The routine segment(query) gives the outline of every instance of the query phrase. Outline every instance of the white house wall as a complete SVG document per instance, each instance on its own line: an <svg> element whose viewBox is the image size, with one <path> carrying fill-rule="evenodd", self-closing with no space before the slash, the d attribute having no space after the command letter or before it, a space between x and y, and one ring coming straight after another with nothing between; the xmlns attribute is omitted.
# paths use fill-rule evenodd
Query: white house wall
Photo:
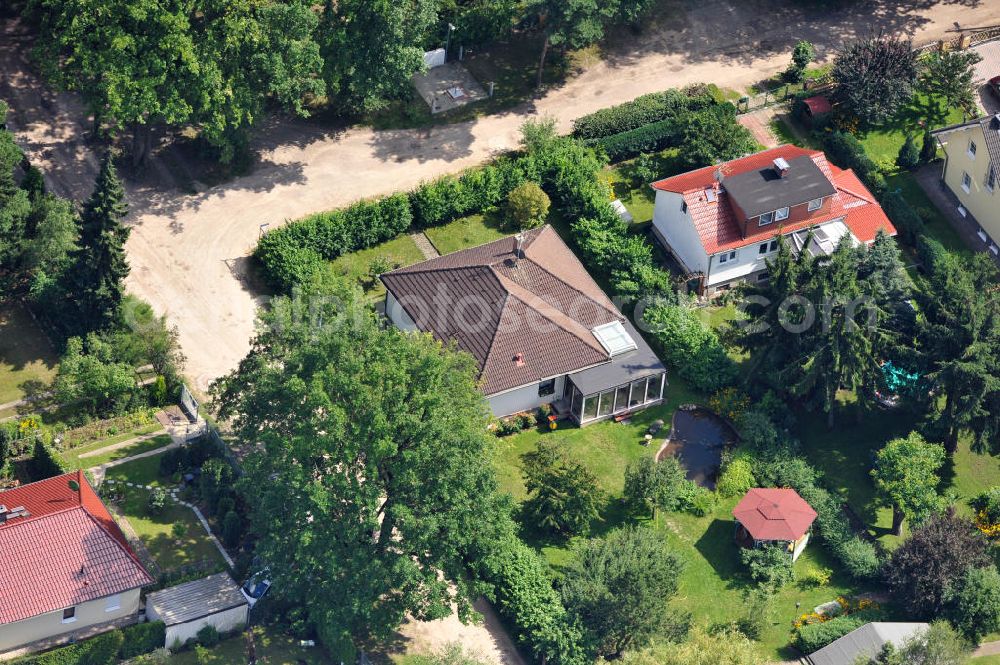
<svg viewBox="0 0 1000 665"><path fill-rule="evenodd" d="M487 398L492 412L494 416L500 417L534 409L544 404L553 402L561 398L564 389L565 377L556 377L554 394L542 397L538 396L538 384L532 384L494 395Z"/></svg>
<svg viewBox="0 0 1000 665"><path fill-rule="evenodd" d="M139 610L140 590L136 589L118 594L118 609L107 611L108 602L106 598L97 599L76 605L75 621L63 623L63 608L57 610L19 621L0 625L0 652L43 639L53 638L63 634L68 634L88 627L114 621L124 617L137 615Z"/></svg>
<svg viewBox="0 0 1000 665"><path fill-rule="evenodd" d="M207 625L213 625L219 633L224 633L242 629L247 625L248 611L248 606L244 604L234 608L213 614L188 622L166 627L166 634L165 647L170 648L178 644L182 645L190 639L196 639L198 631Z"/></svg>
<svg viewBox="0 0 1000 665"><path fill-rule="evenodd" d="M391 292L386 291L385 314L396 327L407 332L412 332L418 330L416 324L403 308Z"/></svg>
<svg viewBox="0 0 1000 665"><path fill-rule="evenodd" d="M683 199L680 194L658 190L656 194L653 221L653 227L659 238L690 271L708 273L708 258L689 212L682 210Z"/></svg>

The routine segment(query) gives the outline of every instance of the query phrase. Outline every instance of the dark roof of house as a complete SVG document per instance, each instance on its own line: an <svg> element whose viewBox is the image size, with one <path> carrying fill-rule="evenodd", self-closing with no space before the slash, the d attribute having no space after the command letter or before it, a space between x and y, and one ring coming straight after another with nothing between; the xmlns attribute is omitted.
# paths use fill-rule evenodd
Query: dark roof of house
<svg viewBox="0 0 1000 665"><path fill-rule="evenodd" d="M478 361L483 392L490 395L607 362L611 356L591 331L598 325L625 320L623 316L553 229L547 226L522 233L520 254L516 235L402 268L382 275L381 281L419 328L444 341L454 340L460 349L468 352Z"/></svg>
<svg viewBox="0 0 1000 665"><path fill-rule="evenodd" d="M748 492L732 511L733 515L755 540L768 541L794 541L805 534L817 516L816 511L791 488L752 488Z"/></svg>
<svg viewBox="0 0 1000 665"><path fill-rule="evenodd" d="M815 199L830 196L836 193L835 187L809 156L805 155L788 160L788 171L782 178L771 165L746 171L723 177L722 186L734 202L750 219L765 213L800 204Z"/></svg>
<svg viewBox="0 0 1000 665"><path fill-rule="evenodd" d="M0 524L0 624L14 622L144 586L155 582L130 549L124 536L106 508L89 484L80 470L0 492L0 502L10 511L23 506L28 514L7 519Z"/></svg>
<svg viewBox="0 0 1000 665"><path fill-rule="evenodd" d="M151 608L159 619L169 626L180 624L248 604L246 599L228 574L223 572L148 594L146 601L147 608Z"/></svg>
<svg viewBox="0 0 1000 665"><path fill-rule="evenodd" d="M839 638L825 647L807 656L804 661L810 665L848 665L856 662L861 657L876 657L885 644L890 642L898 648L928 627L928 623L882 622L872 622L864 625Z"/></svg>
<svg viewBox="0 0 1000 665"><path fill-rule="evenodd" d="M981 127L984 134L987 150L994 169L1000 171L1000 113L999 113L938 129L931 133L936 136L946 134L958 130L966 129L977 125Z"/></svg>
<svg viewBox="0 0 1000 665"><path fill-rule="evenodd" d="M663 373L666 368L630 322L626 320L622 325L638 346L635 350L613 356L609 362L579 371L570 375L571 380L584 395L588 395L652 375Z"/></svg>
<svg viewBox="0 0 1000 665"><path fill-rule="evenodd" d="M842 170L828 162L824 153L791 145L783 145L716 166L705 167L651 183L651 187L656 190L671 192L681 195L705 252L710 255L758 243L771 238L841 219L860 242L870 243L880 229L896 236L896 230L873 196L850 169ZM804 156L810 158L838 191L832 198L827 214L808 218L791 224L776 222L766 227L766 231L743 236L742 229L730 200L730 196L724 187L713 202L707 195L707 190L715 184L715 174L720 168L730 175L772 167L772 161L780 156L790 163Z"/></svg>

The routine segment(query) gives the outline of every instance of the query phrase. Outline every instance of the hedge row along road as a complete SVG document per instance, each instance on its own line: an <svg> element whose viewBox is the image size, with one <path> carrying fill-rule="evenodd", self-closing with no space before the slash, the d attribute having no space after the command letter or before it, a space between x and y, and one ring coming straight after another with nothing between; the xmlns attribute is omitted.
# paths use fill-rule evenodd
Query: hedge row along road
<svg viewBox="0 0 1000 665"><path fill-rule="evenodd" d="M276 121L260 132L256 143L261 163L249 175L192 195L179 192L166 164L154 159L144 186L130 185L128 194L134 228L128 247L132 271L127 286L178 327L189 375L200 388L235 366L249 349L257 301L241 278L261 224L279 225L285 220L344 205L358 198L413 188L418 182L470 167L516 145L518 129L525 118L537 114L552 115L567 132L572 118L651 92L703 81L740 90L787 67L792 46L799 38L813 41L821 57L846 40L877 27L910 35L918 44L947 36L956 21L967 27L1000 23L1000 5L923 2L916 9L902 0L877 0L827 13L796 7L795 0L670 0L642 34L621 36L627 48L613 50L564 85L519 108L470 122L427 129L376 132L360 126L336 134L302 122ZM52 190L84 199L98 164L82 136L88 124L75 97L45 90L25 64L25 41L16 20L5 22L0 33L0 95L12 105L11 125L33 162L45 172Z"/></svg>

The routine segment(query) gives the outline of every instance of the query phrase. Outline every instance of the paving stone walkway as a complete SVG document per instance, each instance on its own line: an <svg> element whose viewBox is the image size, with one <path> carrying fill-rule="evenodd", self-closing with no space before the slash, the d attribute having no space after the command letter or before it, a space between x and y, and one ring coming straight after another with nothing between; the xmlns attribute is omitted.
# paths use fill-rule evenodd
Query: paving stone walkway
<svg viewBox="0 0 1000 665"><path fill-rule="evenodd" d="M440 254L423 232L416 232L409 235L423 255L425 259L432 259L440 256Z"/></svg>

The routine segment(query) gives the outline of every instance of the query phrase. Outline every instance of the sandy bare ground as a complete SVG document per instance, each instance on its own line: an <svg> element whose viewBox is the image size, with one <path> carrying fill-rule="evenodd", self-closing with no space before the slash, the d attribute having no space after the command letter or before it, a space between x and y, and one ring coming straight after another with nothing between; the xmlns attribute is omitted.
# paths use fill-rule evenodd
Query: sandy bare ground
<svg viewBox="0 0 1000 665"><path fill-rule="evenodd" d="M337 132L304 122L275 121L261 131L256 141L261 163L250 175L190 196L170 186L170 172L155 160L151 167L157 187L130 185L128 191L133 229L128 248L132 271L127 285L179 328L188 374L202 390L213 379L232 369L248 350L259 301L245 283L246 259L257 239L261 223L274 226L309 213L346 204L359 198L410 188L422 181L472 166L516 145L518 128L527 116L550 115L566 130L574 117L653 91L702 81L740 90L785 68L792 45L801 38L814 42L823 58L843 41L879 29L904 34L921 43L947 36L957 23L968 29L1000 24L1000 3L996 0L867 0L829 13L798 7L794 0L668 0L644 34L622 40L631 46L613 51L566 84L517 109L470 122L424 130L380 131L360 127ZM42 86L26 64L26 42L16 22L6 21L0 34L0 96L12 104L10 124L33 162L44 171L52 191L81 199L88 195L98 162L83 137L89 126L79 101L71 95L53 93ZM456 621L409 626L414 643L428 647L461 639L498 663L519 662L494 639L495 621L482 627L464 627Z"/></svg>

